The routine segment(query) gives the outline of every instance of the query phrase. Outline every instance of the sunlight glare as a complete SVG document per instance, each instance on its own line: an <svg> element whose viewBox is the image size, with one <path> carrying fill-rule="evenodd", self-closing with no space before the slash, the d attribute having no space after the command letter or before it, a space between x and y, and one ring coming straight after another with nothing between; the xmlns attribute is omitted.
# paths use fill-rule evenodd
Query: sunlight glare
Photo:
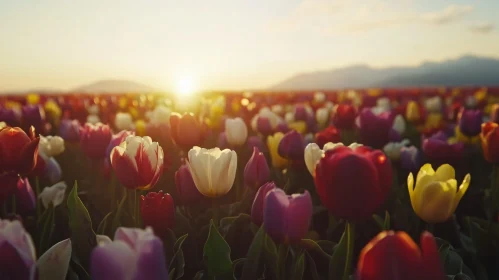
<svg viewBox="0 0 499 280"><path fill-rule="evenodd" d="M191 77L187 76L186 76L179 79L176 86L176 90L175 93L179 99L185 99L190 97L194 94L196 93L197 89L196 83L194 81Z"/></svg>

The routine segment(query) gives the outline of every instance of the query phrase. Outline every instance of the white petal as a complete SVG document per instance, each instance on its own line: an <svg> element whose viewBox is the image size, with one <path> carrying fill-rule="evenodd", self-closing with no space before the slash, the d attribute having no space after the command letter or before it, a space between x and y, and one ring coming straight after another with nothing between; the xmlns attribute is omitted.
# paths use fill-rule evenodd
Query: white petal
<svg viewBox="0 0 499 280"><path fill-rule="evenodd" d="M53 246L42 255L38 261L37 264L39 275L39 280L59 280L57 279L63 280L65 279L69 266L71 255L72 250L71 243L71 239L66 239L61 241Z"/></svg>

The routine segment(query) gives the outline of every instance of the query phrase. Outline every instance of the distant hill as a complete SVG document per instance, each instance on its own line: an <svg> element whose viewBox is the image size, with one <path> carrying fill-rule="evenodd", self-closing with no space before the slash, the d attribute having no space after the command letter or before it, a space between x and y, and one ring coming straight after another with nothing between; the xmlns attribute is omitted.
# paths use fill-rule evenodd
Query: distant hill
<svg viewBox="0 0 499 280"><path fill-rule="evenodd" d="M358 65L325 71L299 74L281 82L270 88L273 90L308 90L350 88L385 87L439 86L495 86L499 85L499 59L478 57L476 56L469 55L458 58L441 62L427 62L415 67L399 67L375 68L365 65Z"/></svg>
<svg viewBox="0 0 499 280"><path fill-rule="evenodd" d="M126 80L102 80L93 83L76 88L69 92L90 93L120 93L124 92L131 93L140 93L155 92L159 91L158 89L142 84Z"/></svg>

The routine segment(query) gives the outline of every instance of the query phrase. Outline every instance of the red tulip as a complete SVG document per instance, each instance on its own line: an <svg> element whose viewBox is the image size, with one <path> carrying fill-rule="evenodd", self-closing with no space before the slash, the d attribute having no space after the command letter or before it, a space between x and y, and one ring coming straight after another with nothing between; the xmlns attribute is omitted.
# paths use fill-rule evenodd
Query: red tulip
<svg viewBox="0 0 499 280"><path fill-rule="evenodd" d="M170 130L171 136L176 145L181 149L188 150L195 146L201 146L204 140L204 128L192 113L181 115L177 113L173 113L170 117Z"/></svg>
<svg viewBox="0 0 499 280"><path fill-rule="evenodd" d="M30 172L36 165L38 154L38 148L39 138L35 138L34 128L32 126L29 132L29 136L19 127L11 128L13 127L5 127L0 130L0 172L11 172L15 174L25 174Z"/></svg>
<svg viewBox="0 0 499 280"><path fill-rule="evenodd" d="M421 250L405 232L384 231L380 233L364 247L360 254L356 279L361 280L376 280L380 279L387 280L396 280L400 279L415 280L419 280L423 279L430 280L441 280L446 279L440 259L435 240L431 233L427 232L422 233L420 242L421 246Z"/></svg>
<svg viewBox="0 0 499 280"><path fill-rule="evenodd" d="M94 125L87 123L80 129L80 144L82 149L89 158L96 159L103 159L106 155L106 150L110 142L112 137L112 133L108 125L105 125L101 123L96 123L98 124Z"/></svg>
<svg viewBox="0 0 499 280"><path fill-rule="evenodd" d="M320 148L322 149L325 144L329 142L336 143L341 142L341 137L340 130L333 126L330 126L325 129L315 134L315 141Z"/></svg>
<svg viewBox="0 0 499 280"><path fill-rule="evenodd" d="M244 181L247 187L258 188L263 184L269 181L270 177L270 172L268 164L267 164L265 156L259 151L257 147L254 147L252 156L247 163L244 170Z"/></svg>
<svg viewBox="0 0 499 280"><path fill-rule="evenodd" d="M327 151L316 166L315 173L315 183L317 192L322 202L330 211L333 216L354 221L363 220L370 217L381 205L385 200L390 190L392 183L392 170L390 162L380 150L374 150L365 146L357 147L353 149L344 146Z"/></svg>
<svg viewBox="0 0 499 280"><path fill-rule="evenodd" d="M169 229L173 228L174 223L175 209L173 200L170 194L164 194L162 190L158 192L150 192L145 196L141 196L140 207L142 219L145 226L151 226L153 229L155 234L160 237L165 237Z"/></svg>
<svg viewBox="0 0 499 280"><path fill-rule="evenodd" d="M484 155L485 159L489 162L494 163L499 163L499 124L492 122L489 122L482 124L480 138L481 138L482 148Z"/></svg>
<svg viewBox="0 0 499 280"><path fill-rule="evenodd" d="M114 171L119 181L127 188L145 190L151 189L157 182L163 170L164 162L164 157L163 150L157 142L152 142L151 137L128 136L125 141L111 151L110 161Z"/></svg>
<svg viewBox="0 0 499 280"><path fill-rule="evenodd" d="M333 122L335 126L341 129L350 129L354 127L355 119L357 115L356 108L349 104L339 104L336 108L333 115Z"/></svg>

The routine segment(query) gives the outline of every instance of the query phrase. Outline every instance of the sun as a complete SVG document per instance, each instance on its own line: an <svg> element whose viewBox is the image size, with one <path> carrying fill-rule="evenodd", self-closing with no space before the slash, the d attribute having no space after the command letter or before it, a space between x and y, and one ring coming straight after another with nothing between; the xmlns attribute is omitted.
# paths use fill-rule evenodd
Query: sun
<svg viewBox="0 0 499 280"><path fill-rule="evenodd" d="M198 90L197 85L193 78L189 76L185 76L180 78L179 78L176 85L175 94L179 99L185 99L193 96Z"/></svg>

